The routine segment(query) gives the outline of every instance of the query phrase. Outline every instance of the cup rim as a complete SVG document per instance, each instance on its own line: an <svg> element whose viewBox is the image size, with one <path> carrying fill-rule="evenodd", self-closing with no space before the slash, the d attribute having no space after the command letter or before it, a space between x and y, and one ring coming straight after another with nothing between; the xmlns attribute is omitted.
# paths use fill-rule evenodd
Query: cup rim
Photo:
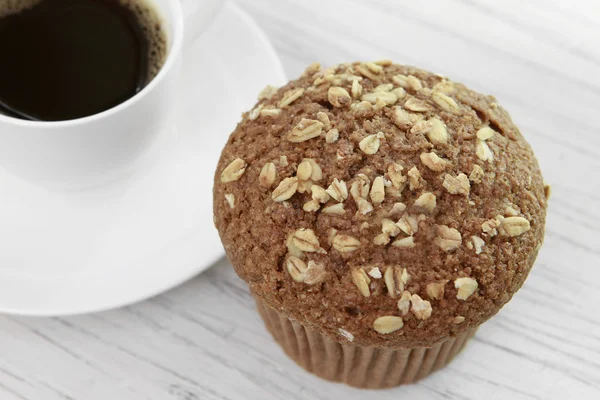
<svg viewBox="0 0 600 400"><path fill-rule="evenodd" d="M140 101L144 97L163 81L174 65L183 46L184 32L183 33L184 19L182 6L179 1L170 1L166 3L172 8L174 20L173 23L174 31L172 45L167 56L167 59L157 75L139 92L125 101L115 106L101 112L88 116L70 120L54 121L34 121L16 118L0 114L0 124L9 124L16 125L20 127L39 128L54 129L82 125L100 120L118 113L128 108L135 103Z"/></svg>

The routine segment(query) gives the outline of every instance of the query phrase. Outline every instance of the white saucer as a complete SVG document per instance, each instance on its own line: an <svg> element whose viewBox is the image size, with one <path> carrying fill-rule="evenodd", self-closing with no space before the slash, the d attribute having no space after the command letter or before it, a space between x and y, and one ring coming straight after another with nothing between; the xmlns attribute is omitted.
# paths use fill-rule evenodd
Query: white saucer
<svg viewBox="0 0 600 400"><path fill-rule="evenodd" d="M214 170L222 146L240 118L240 114L254 104L258 92L267 84L282 85L286 80L279 60L265 35L250 17L230 2L223 10L210 29L185 52L180 101L177 105L176 126L163 135L132 176L98 189L67 193L57 193L30 186L0 170L0 312L24 315L51 316L77 314L110 309L142 300L179 284L204 270L224 254L212 219L212 186Z"/></svg>

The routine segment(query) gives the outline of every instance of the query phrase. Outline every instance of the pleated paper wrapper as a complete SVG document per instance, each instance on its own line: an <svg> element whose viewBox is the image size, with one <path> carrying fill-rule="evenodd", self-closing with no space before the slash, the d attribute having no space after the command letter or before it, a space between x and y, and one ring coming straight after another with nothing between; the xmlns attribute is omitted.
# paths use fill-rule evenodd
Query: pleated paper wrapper
<svg viewBox="0 0 600 400"><path fill-rule="evenodd" d="M264 321L267 328L286 353L301 366L308 371L320 377L331 381L342 382L354 387L375 389L392 387L415 382L426 377L449 363L460 352L475 333L476 327L429 348L392 349L358 346L351 343L343 344L308 329L296 321L291 320L264 304L260 299L256 299L258 310Z"/></svg>

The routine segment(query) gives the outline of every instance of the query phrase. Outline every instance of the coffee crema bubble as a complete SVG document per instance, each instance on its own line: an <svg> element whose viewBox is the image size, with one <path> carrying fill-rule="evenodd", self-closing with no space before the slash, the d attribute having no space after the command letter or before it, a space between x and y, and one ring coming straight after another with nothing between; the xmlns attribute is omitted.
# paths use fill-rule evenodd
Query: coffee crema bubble
<svg viewBox="0 0 600 400"><path fill-rule="evenodd" d="M107 110L129 99L141 90L158 74L167 57L167 37L158 13L147 0L0 0L0 92L0 113L22 119L49 121L71 120L88 116Z"/></svg>

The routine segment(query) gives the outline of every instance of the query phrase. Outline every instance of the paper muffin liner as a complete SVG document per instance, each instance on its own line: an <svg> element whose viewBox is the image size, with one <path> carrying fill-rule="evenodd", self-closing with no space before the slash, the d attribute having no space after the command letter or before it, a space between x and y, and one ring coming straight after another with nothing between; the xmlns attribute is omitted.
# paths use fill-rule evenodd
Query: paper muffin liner
<svg viewBox="0 0 600 400"><path fill-rule="evenodd" d="M465 346L478 328L473 328L430 348L387 349L339 343L325 336L306 328L298 322L285 317L269 307L257 297L256 302L258 310L264 321L267 328L286 353L303 368L320 377L331 381L342 382L354 387L375 389L392 387L415 382L426 377L449 363Z"/></svg>

